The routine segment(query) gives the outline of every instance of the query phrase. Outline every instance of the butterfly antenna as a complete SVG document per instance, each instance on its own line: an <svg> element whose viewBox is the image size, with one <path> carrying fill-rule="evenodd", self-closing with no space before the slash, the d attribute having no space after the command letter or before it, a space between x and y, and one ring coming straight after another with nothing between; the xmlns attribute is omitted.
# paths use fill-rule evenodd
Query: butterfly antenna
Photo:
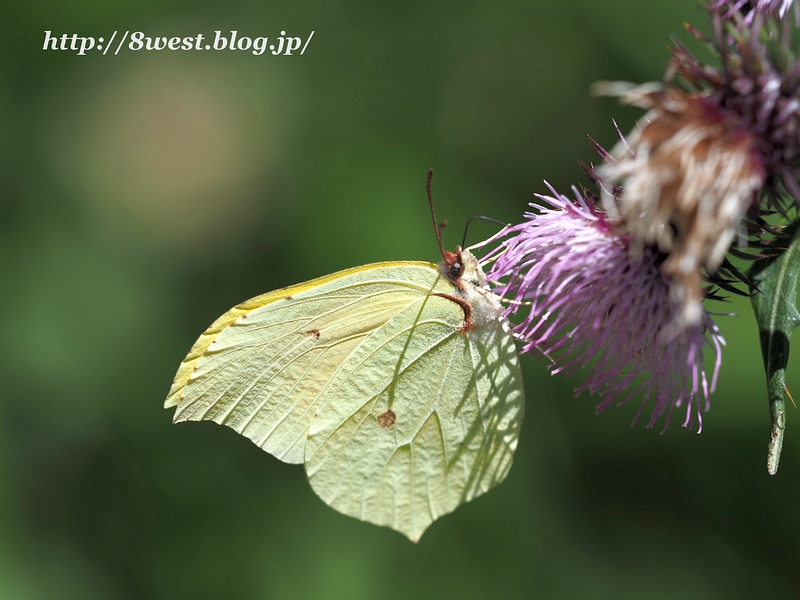
<svg viewBox="0 0 800 600"><path fill-rule="evenodd" d="M464 247L467 235L468 228L470 223L475 220L483 220L492 222L500 225L504 228L507 224L503 222L493 218L481 215L477 215L469 218L465 226L462 242L462 247Z"/></svg>
<svg viewBox="0 0 800 600"><path fill-rule="evenodd" d="M432 197L431 186L431 181L433 174L433 168L428 171L426 182L426 188L430 206L432 217L437 239L442 257L446 259L445 253L443 246L440 227L435 213L434 204Z"/></svg>

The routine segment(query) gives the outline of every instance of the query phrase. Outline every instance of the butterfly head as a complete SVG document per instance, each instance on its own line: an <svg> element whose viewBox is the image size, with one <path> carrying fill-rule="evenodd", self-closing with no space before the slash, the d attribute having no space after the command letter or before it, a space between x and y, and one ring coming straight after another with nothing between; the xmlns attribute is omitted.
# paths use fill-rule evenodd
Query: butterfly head
<svg viewBox="0 0 800 600"><path fill-rule="evenodd" d="M460 288L465 282L478 287L482 287L485 283L485 276L477 260L469 250L462 249L460 246L456 246L456 252L444 251L443 256L444 260L439 265L439 272Z"/></svg>

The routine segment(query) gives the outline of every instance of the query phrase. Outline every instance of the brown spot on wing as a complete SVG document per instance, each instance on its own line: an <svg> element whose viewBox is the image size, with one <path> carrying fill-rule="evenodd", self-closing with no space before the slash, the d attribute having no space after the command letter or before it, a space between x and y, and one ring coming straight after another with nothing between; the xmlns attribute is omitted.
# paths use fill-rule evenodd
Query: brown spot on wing
<svg viewBox="0 0 800 600"><path fill-rule="evenodd" d="M291 300L294 298L290 295L283 298L286 300Z"/></svg>
<svg viewBox="0 0 800 600"><path fill-rule="evenodd" d="M306 332L308 335L313 337L318 340L319 340L320 336L320 332L316 329L313 329Z"/></svg>
<svg viewBox="0 0 800 600"><path fill-rule="evenodd" d="M393 426L396 420L396 414L390 409L378 417L378 424L383 428L387 428Z"/></svg>

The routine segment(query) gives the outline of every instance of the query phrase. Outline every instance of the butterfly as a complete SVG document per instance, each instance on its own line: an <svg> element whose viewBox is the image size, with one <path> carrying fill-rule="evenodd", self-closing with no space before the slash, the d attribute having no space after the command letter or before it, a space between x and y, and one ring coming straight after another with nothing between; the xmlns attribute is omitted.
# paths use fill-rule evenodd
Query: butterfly
<svg viewBox="0 0 800 600"><path fill-rule="evenodd" d="M400 261L368 264L257 296L223 313L198 339L180 365L164 406L175 410L173 422L208 420L229 426L284 462L304 464L312 488L327 504L346 515L397 530L416 542L432 521L499 484L508 473L518 441L524 410L523 384L516 348L500 299L488 289L480 264L470 251L457 246L455 252L444 252L432 202L431 209L443 259L439 264Z"/></svg>

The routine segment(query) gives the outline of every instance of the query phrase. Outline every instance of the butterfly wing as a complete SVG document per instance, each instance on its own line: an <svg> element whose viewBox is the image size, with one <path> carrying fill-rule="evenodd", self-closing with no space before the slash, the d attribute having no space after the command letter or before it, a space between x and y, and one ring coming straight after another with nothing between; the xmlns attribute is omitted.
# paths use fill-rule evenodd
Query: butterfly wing
<svg viewBox="0 0 800 600"><path fill-rule="evenodd" d="M293 463L302 463L308 427L333 378L369 335L384 326L411 304L422 302L433 291L452 288L429 263L393 262L367 265L259 296L235 307L219 318L197 341L179 368L164 407L176 407L173 421L210 420L231 427L283 461Z"/></svg>
<svg viewBox="0 0 800 600"><path fill-rule="evenodd" d="M452 294L456 288L429 263L396 262L368 265L259 296L226 312L199 338L180 367L165 405L176 409L173 421L210 420L231 427L285 462L304 462L314 491L333 508L363 520L391 527L416 540L432 521L501 482L509 470L518 437L523 408L522 382L514 341L496 320L463 332L464 311L458 303L432 293Z"/></svg>
<svg viewBox="0 0 800 600"><path fill-rule="evenodd" d="M398 530L416 541L434 520L500 483L508 472L518 440L523 410L522 379L514 341L497 320L462 333L464 314L460 305L446 298L431 296L411 304L365 340L335 374L311 424L306 447L306 467L313 490L330 506L350 516Z"/></svg>

